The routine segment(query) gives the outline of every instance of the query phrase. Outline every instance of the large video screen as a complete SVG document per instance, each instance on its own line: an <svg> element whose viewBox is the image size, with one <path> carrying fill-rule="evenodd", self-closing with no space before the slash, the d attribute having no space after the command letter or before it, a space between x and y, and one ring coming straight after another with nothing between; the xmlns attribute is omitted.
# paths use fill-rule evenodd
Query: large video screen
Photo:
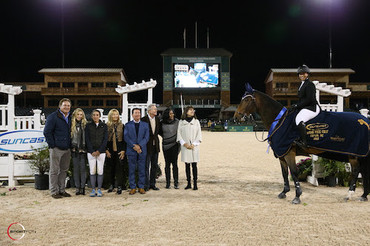
<svg viewBox="0 0 370 246"><path fill-rule="evenodd" d="M174 88L211 88L219 86L219 64L215 63L188 63L184 64L174 64Z"/></svg>

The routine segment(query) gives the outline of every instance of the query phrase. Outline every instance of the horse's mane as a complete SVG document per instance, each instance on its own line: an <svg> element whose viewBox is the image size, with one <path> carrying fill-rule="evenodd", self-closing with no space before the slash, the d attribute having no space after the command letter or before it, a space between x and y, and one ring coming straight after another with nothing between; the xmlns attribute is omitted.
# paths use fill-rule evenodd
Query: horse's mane
<svg viewBox="0 0 370 246"><path fill-rule="evenodd" d="M255 90L255 93L259 95L263 98L262 102L266 103L274 108L275 108L280 111L283 107L283 105L279 102L274 99L268 95L264 93L257 90Z"/></svg>
<svg viewBox="0 0 370 246"><path fill-rule="evenodd" d="M266 127L270 128L269 127L275 118L279 113L283 107L283 105L266 94L262 92L255 90L254 93L256 103L257 111L261 117Z"/></svg>

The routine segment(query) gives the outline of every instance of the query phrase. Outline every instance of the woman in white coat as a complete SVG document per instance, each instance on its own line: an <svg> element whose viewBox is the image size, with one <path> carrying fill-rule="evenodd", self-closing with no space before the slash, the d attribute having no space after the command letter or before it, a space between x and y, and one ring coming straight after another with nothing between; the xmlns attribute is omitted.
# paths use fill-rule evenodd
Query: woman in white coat
<svg viewBox="0 0 370 246"><path fill-rule="evenodd" d="M178 126L177 139L181 146L181 161L185 162L186 170L187 185L185 189L191 189L191 180L190 165L192 166L193 178L194 185L192 190L197 190L197 162L199 162L199 146L202 140L200 122L196 119L195 110L191 105L185 108Z"/></svg>

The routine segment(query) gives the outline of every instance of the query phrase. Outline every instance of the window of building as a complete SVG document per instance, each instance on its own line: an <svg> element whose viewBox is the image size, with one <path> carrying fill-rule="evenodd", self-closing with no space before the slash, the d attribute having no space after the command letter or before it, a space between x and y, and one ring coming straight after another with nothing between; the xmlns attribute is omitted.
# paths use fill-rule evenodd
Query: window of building
<svg viewBox="0 0 370 246"><path fill-rule="evenodd" d="M107 100L106 102L106 106L118 106L118 100Z"/></svg>
<svg viewBox="0 0 370 246"><path fill-rule="evenodd" d="M276 88L288 88L288 83L284 82L277 82L276 84Z"/></svg>
<svg viewBox="0 0 370 246"><path fill-rule="evenodd" d="M77 100L77 105L81 107L85 106L89 106L89 101L87 100Z"/></svg>
<svg viewBox="0 0 370 246"><path fill-rule="evenodd" d="M97 99L99 100L92 100L92 106L103 106L103 100Z"/></svg>
<svg viewBox="0 0 370 246"><path fill-rule="evenodd" d="M62 84L63 88L73 88L74 87L74 83L68 82L63 82L63 86Z"/></svg>
<svg viewBox="0 0 370 246"><path fill-rule="evenodd" d="M48 88L59 88L60 87L60 83L58 82L48 82Z"/></svg>
<svg viewBox="0 0 370 246"><path fill-rule="evenodd" d="M49 100L48 101L48 106L58 106L59 105L59 101L55 99L51 99Z"/></svg>
<svg viewBox="0 0 370 246"><path fill-rule="evenodd" d="M100 82L95 82L91 83L91 85L93 88L100 87L104 87L104 83Z"/></svg>
<svg viewBox="0 0 370 246"><path fill-rule="evenodd" d="M79 88L84 88L88 87L88 83L86 82L82 82L78 83L78 85Z"/></svg>
<svg viewBox="0 0 370 246"><path fill-rule="evenodd" d="M119 82L107 82L106 85L106 87L115 88L117 87L118 83Z"/></svg>
<svg viewBox="0 0 370 246"><path fill-rule="evenodd" d="M278 92L284 92L284 93L288 92L288 83L286 82L278 82L277 81L275 90Z"/></svg>

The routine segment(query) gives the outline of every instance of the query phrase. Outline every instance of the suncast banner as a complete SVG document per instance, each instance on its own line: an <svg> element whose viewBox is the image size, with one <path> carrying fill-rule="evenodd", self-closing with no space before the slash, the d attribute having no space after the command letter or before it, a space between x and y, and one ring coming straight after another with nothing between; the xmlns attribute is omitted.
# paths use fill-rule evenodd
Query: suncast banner
<svg viewBox="0 0 370 246"><path fill-rule="evenodd" d="M17 153L30 152L36 149L46 147L46 141L42 130L17 130L15 131L10 131L0 134L0 153Z"/></svg>

